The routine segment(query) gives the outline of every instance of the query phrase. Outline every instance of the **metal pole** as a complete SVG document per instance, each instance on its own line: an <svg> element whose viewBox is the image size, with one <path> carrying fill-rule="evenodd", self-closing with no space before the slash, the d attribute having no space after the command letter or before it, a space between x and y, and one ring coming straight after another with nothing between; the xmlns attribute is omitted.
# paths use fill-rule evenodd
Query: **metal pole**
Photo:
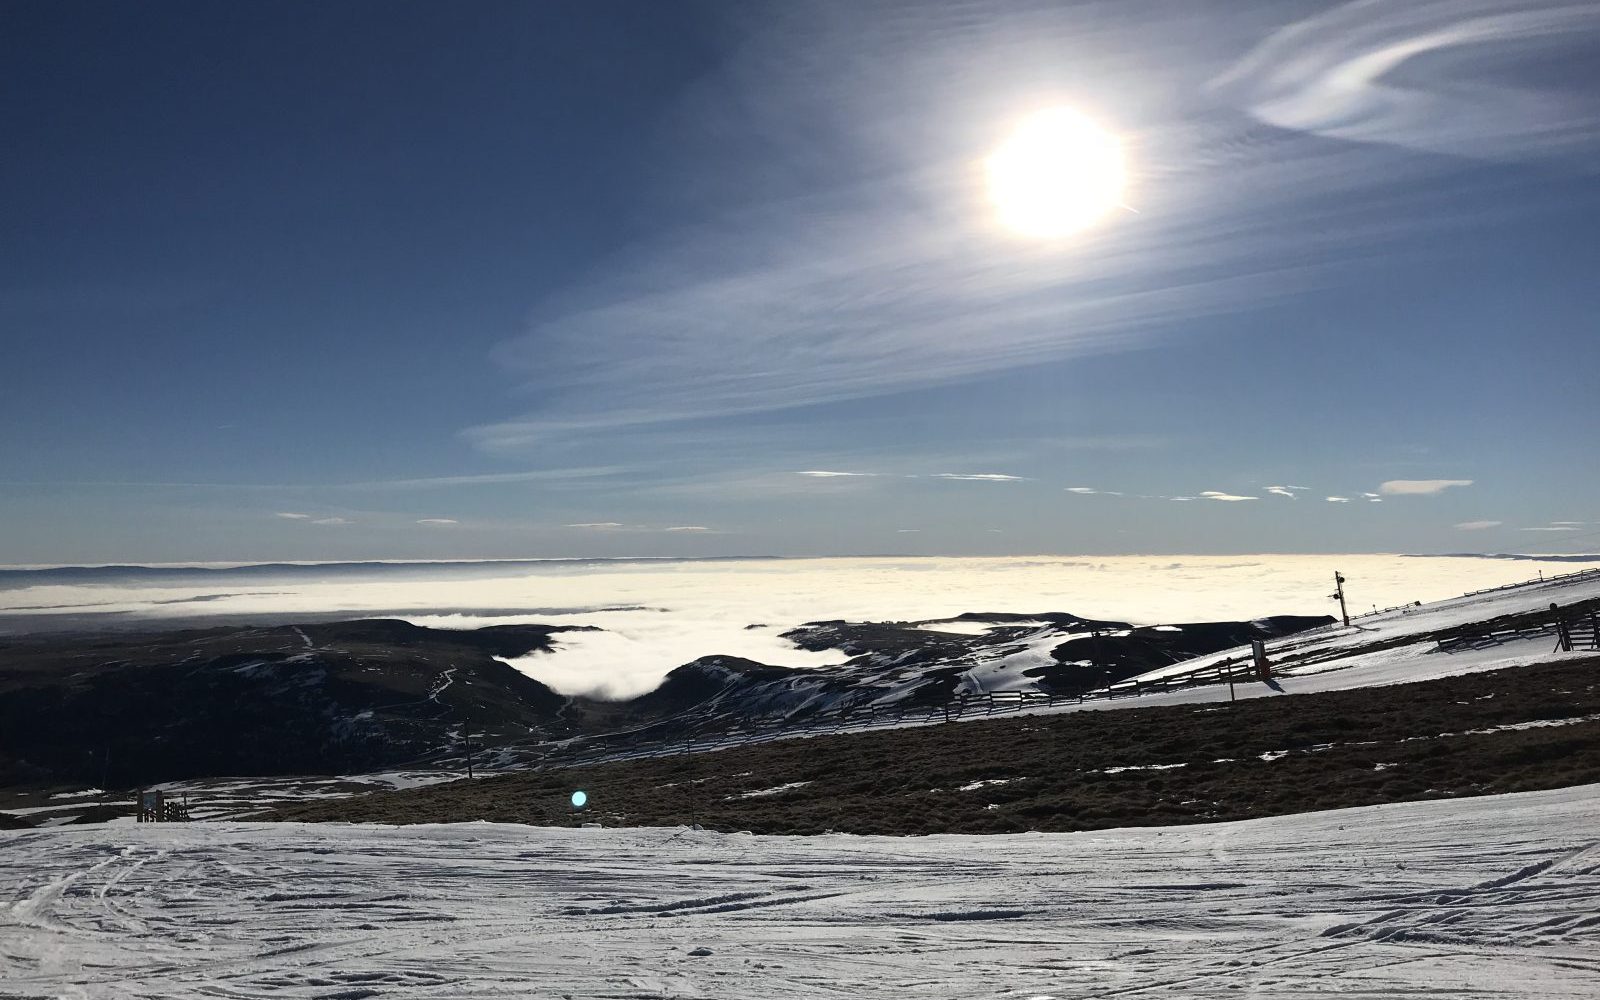
<svg viewBox="0 0 1600 1000"><path fill-rule="evenodd" d="M470 711L464 715L464 728L463 733L465 745L466 761L469 779L470 780L474 778L473 767L473 760L472 747L470 737L470 728L471 720Z"/></svg>
<svg viewBox="0 0 1600 1000"><path fill-rule="evenodd" d="M1332 596L1336 597L1339 602L1341 610L1341 616L1345 627L1350 626L1350 621L1346 606L1345 595L1343 589L1343 585L1345 578L1336 569L1335 573L1336 587L1336 593Z"/></svg>

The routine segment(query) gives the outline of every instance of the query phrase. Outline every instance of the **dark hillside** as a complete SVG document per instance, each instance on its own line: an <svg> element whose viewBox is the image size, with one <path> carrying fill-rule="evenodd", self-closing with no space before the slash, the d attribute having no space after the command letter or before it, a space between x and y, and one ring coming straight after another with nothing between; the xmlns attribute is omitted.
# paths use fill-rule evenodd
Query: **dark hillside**
<svg viewBox="0 0 1600 1000"><path fill-rule="evenodd" d="M636 825L701 824L717 830L804 834L831 830L867 834L1058 831L1225 820L1425 798L1488 794L1600 782L1600 656L1394 686L1265 698L1220 704L1078 712L779 741L712 752L531 772L281 809L276 819L402 823L481 820L572 826L583 821ZM586 789L592 808L579 814L567 804L571 790Z"/></svg>
<svg viewBox="0 0 1600 1000"><path fill-rule="evenodd" d="M425 629L400 621L374 620L322 625L194 630L148 636L107 636L70 644L59 638L11 640L0 646L0 785L30 782L129 786L148 782L207 776L350 772L400 765L458 742L462 720L470 715L479 743L528 738L531 722L547 722L551 736L563 732L557 714L567 699L493 658L549 648L550 626L515 626L474 632Z"/></svg>

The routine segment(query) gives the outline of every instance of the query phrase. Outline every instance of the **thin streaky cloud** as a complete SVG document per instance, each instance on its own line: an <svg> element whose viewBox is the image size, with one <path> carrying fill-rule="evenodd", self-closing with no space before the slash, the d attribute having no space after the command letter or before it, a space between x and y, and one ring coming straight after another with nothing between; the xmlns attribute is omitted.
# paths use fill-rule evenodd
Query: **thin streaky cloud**
<svg viewBox="0 0 1600 1000"><path fill-rule="evenodd" d="M1341 496L1326 496L1325 501L1332 503L1351 503L1350 498Z"/></svg>
<svg viewBox="0 0 1600 1000"><path fill-rule="evenodd" d="M1379 492L1385 495L1435 495L1451 488L1472 486L1475 480L1467 479L1433 479L1431 480L1391 480L1380 483Z"/></svg>
<svg viewBox="0 0 1600 1000"><path fill-rule="evenodd" d="M880 475L879 473L823 470L805 470L794 473L797 475L816 478L845 478L874 477Z"/></svg>
<svg viewBox="0 0 1600 1000"><path fill-rule="evenodd" d="M1575 532L1581 530L1581 525L1576 525L1552 524L1552 525L1537 527L1528 527L1520 528L1519 531L1534 532L1548 532L1552 533Z"/></svg>
<svg viewBox="0 0 1600 1000"><path fill-rule="evenodd" d="M329 526L338 526L349 525L355 523L353 520L342 517L334 516L311 520L311 524Z"/></svg>
<svg viewBox="0 0 1600 1000"><path fill-rule="evenodd" d="M564 527L572 529L602 530L615 529L619 529L626 526L620 522L580 522L563 525Z"/></svg>
<svg viewBox="0 0 1600 1000"><path fill-rule="evenodd" d="M624 475L637 471L633 466L614 465L593 467L559 468L501 473L359 481L264 483L173 481L127 481L71 480L3 481L0 486L30 487L189 489L231 491L371 490L443 488L533 482L557 482L590 480Z"/></svg>
<svg viewBox="0 0 1600 1000"><path fill-rule="evenodd" d="M1479 531L1486 530L1501 526L1505 522L1497 520L1476 520L1456 523L1452 526L1457 530L1470 531Z"/></svg>
<svg viewBox="0 0 1600 1000"><path fill-rule="evenodd" d="M1240 105L1261 121L1274 127L1360 143L1374 143L1489 160L1530 160L1584 155L1592 150L1600 122L1595 103L1551 85L1529 85L1544 64L1585 57L1600 33L1600 6L1560 0L1414 0L1403 4L1354 0L1277 30L1211 84L1211 92ZM1516 85L1507 84L1509 68L1519 79Z"/></svg>
<svg viewBox="0 0 1600 1000"><path fill-rule="evenodd" d="M713 529L705 526L691 525L684 525L682 526L672 526L662 529L668 532L689 532L693 533L704 532L709 532Z"/></svg>
<svg viewBox="0 0 1600 1000"><path fill-rule="evenodd" d="M306 513L296 512L276 512L274 516L284 519L295 520L307 520L311 519L312 515Z"/></svg>
<svg viewBox="0 0 1600 1000"><path fill-rule="evenodd" d="M1178 118L1142 122L1141 128L1163 136L1163 163L1161 180L1162 210L1081 233L1062 253L999 233L986 213L973 211L972 164L988 150L988 135L934 148L925 143L874 144L886 158L866 181L782 199L761 199L700 226L663 231L601 263L531 308L528 330L494 351L495 361L539 390L537 409L467 430L467 439L487 453L514 454L561 440L653 424L699 421L868 398L1152 344L1203 318L1251 310L1323 286L1391 240L1415 237L1420 224L1443 229L1473 224L1449 193L1412 182L1437 176L1438 163L1396 162L1362 147L1290 139L1272 146L1272 156L1250 155L1258 127L1228 118L1197 124ZM842 126L863 137L902 134L909 120L989 119L1015 68L923 18L832 15L804 25L806 59L797 61L794 24L752 30L745 48L773 56L759 65L734 60L684 98L683 117L728 122L804 159L818 151L795 141L805 128ZM1175 15L1096 29L1104 51L1182 49L1193 26ZM1383 200L1402 187L1408 214L1402 218ZM1504 212L1493 199L1480 199L1474 212ZM1018 16L988 30L1025 30ZM797 107L829 119L795 122Z"/></svg>
<svg viewBox="0 0 1600 1000"><path fill-rule="evenodd" d="M1024 481L1027 477L1004 474L991 473L958 474L952 473L933 474L930 478L949 480L993 482L1011 482Z"/></svg>
<svg viewBox="0 0 1600 1000"><path fill-rule="evenodd" d="M1237 495L1219 491L1203 491L1197 495L1204 499L1227 502L1237 502L1258 500L1260 498L1253 496Z"/></svg>
<svg viewBox="0 0 1600 1000"><path fill-rule="evenodd" d="M331 484L329 488L348 489L420 489L525 483L542 483L602 479L625 474L634 471L631 467L618 465L542 469L511 472L402 479L377 480Z"/></svg>
<svg viewBox="0 0 1600 1000"><path fill-rule="evenodd" d="M456 519L444 518L423 518L417 520L416 523L421 525L436 526L448 526L459 525L460 521Z"/></svg>
<svg viewBox="0 0 1600 1000"><path fill-rule="evenodd" d="M1082 487L1070 487L1065 489L1066 492L1083 495L1095 494L1100 491L1092 488Z"/></svg>

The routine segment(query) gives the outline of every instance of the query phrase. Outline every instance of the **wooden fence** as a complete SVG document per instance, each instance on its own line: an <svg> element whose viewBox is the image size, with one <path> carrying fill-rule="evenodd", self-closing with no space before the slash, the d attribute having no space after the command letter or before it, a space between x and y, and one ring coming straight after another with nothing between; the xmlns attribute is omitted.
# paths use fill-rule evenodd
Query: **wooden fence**
<svg viewBox="0 0 1600 1000"><path fill-rule="evenodd" d="M1438 649L1444 652L1489 648L1510 642L1540 638L1555 638L1556 644L1553 651L1600 650L1600 601L1591 600L1574 603L1563 609L1553 602L1548 611L1529 614L1506 616L1449 630L1436 638Z"/></svg>
<svg viewBox="0 0 1600 1000"><path fill-rule="evenodd" d="M1564 574L1553 575L1547 577L1542 575L1537 578L1515 583L1464 593L1462 597L1467 597L1530 586L1535 586L1543 584L1553 584L1564 585L1578 582L1600 575L1600 569L1587 569Z"/></svg>

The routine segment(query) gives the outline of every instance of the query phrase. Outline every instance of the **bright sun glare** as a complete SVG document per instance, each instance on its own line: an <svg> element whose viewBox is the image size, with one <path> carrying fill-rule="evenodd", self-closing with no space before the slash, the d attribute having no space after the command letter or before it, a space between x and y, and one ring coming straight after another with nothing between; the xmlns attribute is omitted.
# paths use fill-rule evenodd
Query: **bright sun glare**
<svg viewBox="0 0 1600 1000"><path fill-rule="evenodd" d="M986 161L988 192L1003 224L1020 234L1044 238L1062 237L1082 231L1122 204L1125 180L1124 160L1118 139L1087 117L1068 108L1057 108L1030 115Z"/></svg>

